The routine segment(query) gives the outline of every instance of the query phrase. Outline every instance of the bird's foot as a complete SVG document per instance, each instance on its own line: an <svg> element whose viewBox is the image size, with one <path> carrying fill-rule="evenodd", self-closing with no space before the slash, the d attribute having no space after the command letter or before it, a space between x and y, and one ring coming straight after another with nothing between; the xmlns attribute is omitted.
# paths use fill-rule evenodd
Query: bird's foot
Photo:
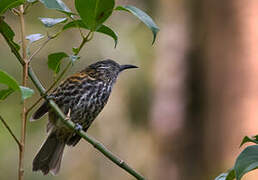
<svg viewBox="0 0 258 180"><path fill-rule="evenodd" d="M65 120L68 120L66 121L70 120L71 109L69 108L68 112L66 116Z"/></svg>
<svg viewBox="0 0 258 180"><path fill-rule="evenodd" d="M75 126L75 130L78 131L82 130L82 126L80 124L76 123Z"/></svg>

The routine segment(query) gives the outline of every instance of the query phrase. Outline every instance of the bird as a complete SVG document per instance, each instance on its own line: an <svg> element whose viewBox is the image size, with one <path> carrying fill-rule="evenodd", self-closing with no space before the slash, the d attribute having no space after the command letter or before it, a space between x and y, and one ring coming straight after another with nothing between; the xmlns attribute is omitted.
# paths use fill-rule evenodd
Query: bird
<svg viewBox="0 0 258 180"><path fill-rule="evenodd" d="M108 101L112 88L121 72L127 69L138 68L137 66L128 64L122 65L119 64L113 60L107 59L91 64L81 71L70 76L58 85L47 97L48 99L52 99L62 111L77 127L86 132L94 120L102 110ZM32 171L42 171L43 175L50 173L55 175L59 172L65 146L75 146L80 141L81 137L76 132L76 130L72 130L65 125L60 121L58 116L50 106L46 100L35 112L31 118L31 122L39 119L44 115L48 113L48 121L46 129L47 129L48 136L33 160L32 167Z"/></svg>

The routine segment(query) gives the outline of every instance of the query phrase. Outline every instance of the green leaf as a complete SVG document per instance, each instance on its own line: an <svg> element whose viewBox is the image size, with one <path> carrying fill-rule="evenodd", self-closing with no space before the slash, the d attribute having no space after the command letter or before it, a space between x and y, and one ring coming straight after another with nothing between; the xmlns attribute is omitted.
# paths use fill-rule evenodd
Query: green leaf
<svg viewBox="0 0 258 180"><path fill-rule="evenodd" d="M133 6L128 5L126 6L119 6L114 9L117 10L121 10L132 13L135 16L139 19L152 31L153 35L153 39L152 44L155 42L157 34L159 30L158 26L155 23L152 19L151 17L141 10Z"/></svg>
<svg viewBox="0 0 258 180"><path fill-rule="evenodd" d="M67 20L67 18L43 18L39 17L40 21L45 25L43 26L50 28L48 27L52 27L57 24L66 22Z"/></svg>
<svg viewBox="0 0 258 180"><path fill-rule="evenodd" d="M0 17L0 32L3 36L7 42L13 45L18 52L20 48L20 46L13 41L13 39L15 35L14 33L8 24L4 22L3 17Z"/></svg>
<svg viewBox="0 0 258 180"><path fill-rule="evenodd" d="M79 48L73 47L72 50L74 54L78 54L79 52Z"/></svg>
<svg viewBox="0 0 258 180"><path fill-rule="evenodd" d="M19 88L17 81L7 73L1 70L0 71L0 84L3 84L7 86L9 88L1 90L0 93L0 100L4 100L8 96Z"/></svg>
<svg viewBox="0 0 258 180"><path fill-rule="evenodd" d="M24 3L26 1L24 0L0 0L0 15L4 13L7 9L16 7L17 6Z"/></svg>
<svg viewBox="0 0 258 180"><path fill-rule="evenodd" d="M228 170L226 173L224 173L220 174L219 176L214 179L216 180L231 180L235 179L235 170L233 169Z"/></svg>
<svg viewBox="0 0 258 180"><path fill-rule="evenodd" d="M3 84L8 86L9 88L14 90L14 91L20 88L19 87L19 86L16 80L7 73L1 70L0 71L0 84Z"/></svg>
<svg viewBox="0 0 258 180"><path fill-rule="evenodd" d="M73 21L72 21L68 23L63 26L63 30L66 30L72 28L79 28L77 27L82 28L89 30L89 27L84 24L82 20L75 20Z"/></svg>
<svg viewBox="0 0 258 180"><path fill-rule="evenodd" d="M257 135L255 136L254 136L251 138L247 136L244 137L240 145L240 147L244 144L248 142L252 142L256 144L258 144L258 135Z"/></svg>
<svg viewBox="0 0 258 180"><path fill-rule="evenodd" d="M30 44L43 38L44 36L44 35L37 33L39 34L33 34L26 36L26 39L30 41L29 42Z"/></svg>
<svg viewBox="0 0 258 180"><path fill-rule="evenodd" d="M10 94L14 92L14 90L10 88L6 89L0 90L0 100L3 100L7 98Z"/></svg>
<svg viewBox="0 0 258 180"><path fill-rule="evenodd" d="M258 168L258 145L251 145L253 146L249 146L242 151L238 157L235 163L234 170L235 168L236 178L238 180L240 180L244 174L248 173L248 172Z"/></svg>
<svg viewBox="0 0 258 180"><path fill-rule="evenodd" d="M91 31L95 31L98 27L100 25L104 22L105 22L107 18L111 15L114 8L115 2L115 0L75 0L75 6L81 18L84 23Z"/></svg>
<svg viewBox="0 0 258 180"><path fill-rule="evenodd" d="M53 70L56 75L60 70L60 68L61 60L64 58L69 57L66 53L62 52L57 52L59 53L55 53L48 55L48 67L52 70Z"/></svg>
<svg viewBox="0 0 258 180"><path fill-rule="evenodd" d="M21 91L22 96L22 100L24 100L30 97L34 94L34 90L31 89L27 87L21 86L19 86Z"/></svg>
<svg viewBox="0 0 258 180"><path fill-rule="evenodd" d="M8 88L3 90L0 90L0 100L3 100L12 93L17 90L21 91L22 99L23 100L27 98L31 97L34 92L32 89L26 87L20 86L19 86L17 81L7 73L1 70L0 71L0 84L4 84L4 85L8 86Z"/></svg>
<svg viewBox="0 0 258 180"><path fill-rule="evenodd" d="M118 41L118 37L116 33L111 29L108 27L104 25L100 25L100 27L95 31L101 33L102 33L109 36L114 39L115 44L115 48L116 46ZM84 24L82 20L77 20L70 22L66 24L63 28L63 30L65 30L71 28L76 28L78 27L83 28L89 30L89 27Z"/></svg>
<svg viewBox="0 0 258 180"><path fill-rule="evenodd" d="M118 38L117 34L111 29L108 27L104 25L101 25L97 30L97 32L99 32L107 35L113 38L115 43L115 48L117 46Z"/></svg>
<svg viewBox="0 0 258 180"><path fill-rule="evenodd" d="M75 13L70 12L72 11L65 5L65 3L61 0L39 0L40 2L44 4L46 8L51 9L57 10L67 14L70 15Z"/></svg>
<svg viewBox="0 0 258 180"><path fill-rule="evenodd" d="M236 175L235 174L235 170L233 169L231 169L227 172L228 174L226 178L226 180L231 180L235 179Z"/></svg>

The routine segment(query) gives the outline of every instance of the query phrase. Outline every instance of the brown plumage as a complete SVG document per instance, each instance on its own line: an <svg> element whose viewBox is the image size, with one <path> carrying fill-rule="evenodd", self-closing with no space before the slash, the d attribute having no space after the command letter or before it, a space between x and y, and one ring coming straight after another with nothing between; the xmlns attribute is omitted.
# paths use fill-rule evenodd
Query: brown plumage
<svg viewBox="0 0 258 180"><path fill-rule="evenodd" d="M65 114L69 114L71 120L79 126L85 131L89 128L92 122L101 111L107 102L113 86L120 72L126 69L132 68L136 68L136 66L130 65L120 65L112 60L104 60L90 65L80 72L73 75L68 78L59 85L48 97L54 101ZM50 107L45 101L33 115L31 121L41 118L44 114L48 113L49 119L47 126L48 137L37 154L33 161L33 171L41 170L44 175L51 172L55 175L59 171L65 145L74 146L78 143L81 138L72 130L66 127L58 118L58 117Z"/></svg>

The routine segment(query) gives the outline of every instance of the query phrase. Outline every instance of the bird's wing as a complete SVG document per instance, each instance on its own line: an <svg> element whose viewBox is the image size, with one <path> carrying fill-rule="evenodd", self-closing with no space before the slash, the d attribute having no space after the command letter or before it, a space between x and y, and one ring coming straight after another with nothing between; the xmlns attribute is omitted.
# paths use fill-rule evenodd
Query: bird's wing
<svg viewBox="0 0 258 180"><path fill-rule="evenodd" d="M71 88L74 84L79 83L80 83L80 81L88 77L89 76L85 73L82 72L74 74L72 76L68 77L65 81L61 82L59 86L48 96L55 101L59 107L63 104L63 100L66 98L61 97L65 95L66 96L65 92L69 92L69 88ZM38 119L39 119L50 110L50 108L47 102L44 102L31 117L30 121L34 121Z"/></svg>
<svg viewBox="0 0 258 180"><path fill-rule="evenodd" d="M47 113L50 108L47 103L48 102L44 102L37 110L32 116L30 119L30 121L34 121L40 118L45 114Z"/></svg>

